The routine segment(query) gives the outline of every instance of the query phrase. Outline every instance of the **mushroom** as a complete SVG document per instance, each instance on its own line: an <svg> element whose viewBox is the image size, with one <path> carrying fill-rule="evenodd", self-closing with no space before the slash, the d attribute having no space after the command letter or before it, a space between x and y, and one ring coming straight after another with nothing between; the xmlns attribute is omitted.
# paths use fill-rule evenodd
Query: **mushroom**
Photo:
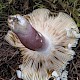
<svg viewBox="0 0 80 80"><path fill-rule="evenodd" d="M9 16L8 21L9 28L12 30L8 31L7 35L5 36L5 40L13 46L16 47L18 47L21 52L21 53L23 56L23 63L18 67L22 70L21 71L17 70L17 75L18 77L23 79L24 80L47 80L51 77L55 78L53 79L56 80L67 80L68 71L66 71L66 65L69 64L69 61L72 60L75 53L72 49L72 47L76 47L78 40L80 37L79 31L77 26L73 19L67 14L62 12L59 12L55 17L54 13L52 16L51 14L53 13L48 10L48 9L43 8L41 9L37 9L35 10L31 13L23 16L19 14Z"/></svg>

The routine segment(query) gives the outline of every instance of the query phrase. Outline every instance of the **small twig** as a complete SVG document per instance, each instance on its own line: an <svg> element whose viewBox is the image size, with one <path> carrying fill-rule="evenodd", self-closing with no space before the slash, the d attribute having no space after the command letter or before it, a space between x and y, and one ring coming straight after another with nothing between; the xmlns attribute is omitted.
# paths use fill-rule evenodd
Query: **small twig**
<svg viewBox="0 0 80 80"><path fill-rule="evenodd" d="M46 2L50 5L52 9L55 9L56 7L52 2L48 0L43 0Z"/></svg>
<svg viewBox="0 0 80 80"><path fill-rule="evenodd" d="M16 79L16 75L15 75L9 80L15 80Z"/></svg>
<svg viewBox="0 0 80 80"><path fill-rule="evenodd" d="M17 52L17 50L12 57L8 60L1 64L0 65L1 66L4 64L9 62L15 55L15 54L19 54Z"/></svg>
<svg viewBox="0 0 80 80"><path fill-rule="evenodd" d="M6 60L8 61L4 63L8 63L17 53L18 55L17 51L18 52L17 50L12 57L8 60Z"/></svg>
<svg viewBox="0 0 80 80"><path fill-rule="evenodd" d="M14 72L17 71L9 65L10 69ZM7 64L8 64L8 63L7 62Z"/></svg>

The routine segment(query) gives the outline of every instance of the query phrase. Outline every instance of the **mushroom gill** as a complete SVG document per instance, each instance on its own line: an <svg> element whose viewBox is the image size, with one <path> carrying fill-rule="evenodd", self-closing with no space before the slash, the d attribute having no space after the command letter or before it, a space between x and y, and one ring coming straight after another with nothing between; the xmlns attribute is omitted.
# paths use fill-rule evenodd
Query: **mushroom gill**
<svg viewBox="0 0 80 80"><path fill-rule="evenodd" d="M23 79L24 80L47 80L51 77L54 77L55 80L67 80L67 77L68 71L65 70L66 66L68 63L68 61L72 60L75 53L72 49L72 47L76 47L78 40L80 37L79 31L76 24L72 18L67 14L62 12L59 12L57 16L51 15L53 16L50 16L51 12L47 9L41 8L43 9L37 9L32 12L32 13L22 16L18 14L10 16L9 16L8 20L8 24L11 30L12 31L8 31L7 35L5 37L6 41L10 43L12 46L17 47L20 49L21 53L23 56L23 63L20 65L19 66L21 70L22 71L18 71L17 69L17 73L18 77Z"/></svg>

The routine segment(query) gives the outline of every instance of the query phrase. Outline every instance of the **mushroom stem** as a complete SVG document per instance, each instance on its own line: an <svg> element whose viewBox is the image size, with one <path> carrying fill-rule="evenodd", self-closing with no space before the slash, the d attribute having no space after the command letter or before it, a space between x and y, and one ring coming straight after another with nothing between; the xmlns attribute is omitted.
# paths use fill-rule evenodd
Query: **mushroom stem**
<svg viewBox="0 0 80 80"><path fill-rule="evenodd" d="M47 44L45 37L40 33L34 29L30 23L26 26L28 27L24 29L26 30L22 32L21 30L17 32L18 31L14 31L20 40L21 42L25 47L34 51L41 51L46 49L48 45Z"/></svg>

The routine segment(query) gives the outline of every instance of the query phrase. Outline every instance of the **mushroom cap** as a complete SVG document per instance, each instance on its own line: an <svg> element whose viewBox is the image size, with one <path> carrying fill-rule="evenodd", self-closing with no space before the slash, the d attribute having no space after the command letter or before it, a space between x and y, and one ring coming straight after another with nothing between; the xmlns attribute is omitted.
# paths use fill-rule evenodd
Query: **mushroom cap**
<svg viewBox="0 0 80 80"><path fill-rule="evenodd" d="M74 47L76 46L78 39L80 36L80 35L77 36L79 37L74 36L80 33L79 32L79 31L75 22L74 21L68 14L61 12L60 12L56 15L58 16L50 15L51 13L48 9L44 9L44 8L42 9L37 9L32 12L32 13L25 15L24 14L25 19L29 21L30 23L34 28L36 30L42 34L48 41L49 43L48 48L44 51L36 51L30 50L26 48L25 47L20 41L17 36L14 32L10 31L5 38L10 44L14 46L19 48L21 51L22 56L23 54L23 64L19 66L21 68L22 74L25 76L21 77L25 80L29 78L32 80L47 80L51 75L53 71L57 71L60 76L61 76L62 71L63 71L68 63L68 61L72 60L75 53L75 52L70 48L74 46L71 45L75 45ZM14 41L12 39L13 37ZM15 45L14 43L15 40ZM35 43L34 44L35 46Z"/></svg>

